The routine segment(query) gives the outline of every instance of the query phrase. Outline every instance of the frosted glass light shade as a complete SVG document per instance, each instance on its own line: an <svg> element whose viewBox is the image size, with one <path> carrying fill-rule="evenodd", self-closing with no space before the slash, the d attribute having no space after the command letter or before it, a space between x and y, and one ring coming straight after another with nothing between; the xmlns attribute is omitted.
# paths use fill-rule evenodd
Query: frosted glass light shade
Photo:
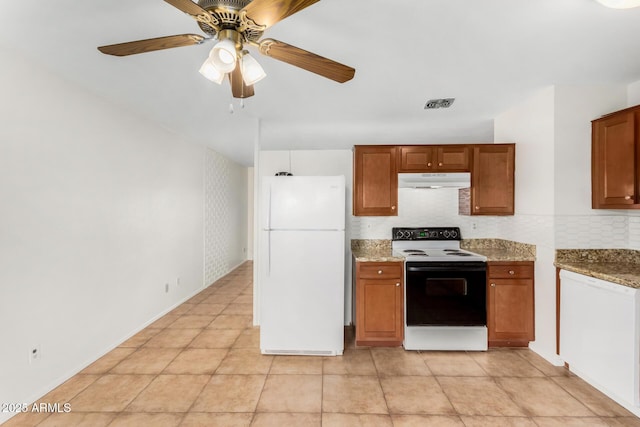
<svg viewBox="0 0 640 427"><path fill-rule="evenodd" d="M224 39L214 46L210 53L210 57L218 70L223 73L229 73L235 69L237 56L236 47L234 42L228 39Z"/></svg>
<svg viewBox="0 0 640 427"><path fill-rule="evenodd" d="M221 84L224 78L225 74L219 71L214 64L212 58L207 58L200 68L199 72L206 78L214 83Z"/></svg>
<svg viewBox="0 0 640 427"><path fill-rule="evenodd" d="M256 83L266 77L266 73L255 58L254 58L249 54L247 53L242 56L242 60L241 64L242 68L242 74L245 85L250 86Z"/></svg>
<svg viewBox="0 0 640 427"><path fill-rule="evenodd" d="M619 9L623 9L632 8L640 6L640 0L596 0L600 3L607 7Z"/></svg>

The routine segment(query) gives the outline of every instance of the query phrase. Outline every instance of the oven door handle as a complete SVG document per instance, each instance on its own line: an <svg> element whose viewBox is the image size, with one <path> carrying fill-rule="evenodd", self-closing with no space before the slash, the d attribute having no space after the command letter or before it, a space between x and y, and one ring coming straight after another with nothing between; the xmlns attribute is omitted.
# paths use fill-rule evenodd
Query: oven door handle
<svg viewBox="0 0 640 427"><path fill-rule="evenodd" d="M475 267L471 266L434 266L407 266L406 269L407 272L441 272L445 271L449 272L451 271L458 272L481 271L486 271L486 267L482 266Z"/></svg>

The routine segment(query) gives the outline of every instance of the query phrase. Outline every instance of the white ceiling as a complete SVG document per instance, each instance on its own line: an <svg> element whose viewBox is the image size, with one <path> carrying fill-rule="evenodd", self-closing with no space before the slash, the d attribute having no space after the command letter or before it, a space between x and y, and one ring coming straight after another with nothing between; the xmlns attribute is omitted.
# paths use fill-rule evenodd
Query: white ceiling
<svg viewBox="0 0 640 427"><path fill-rule="evenodd" d="M118 58L98 53L97 46L173 34L202 33L194 20L162 0L48 1L0 1L0 43L60 75L179 134L185 140L208 145L242 164L252 165L255 142L265 149L346 149L358 144L492 142L494 117L541 88L553 84L625 84L640 80L640 8L625 10L608 9L591 0L323 0L266 30L265 37L275 38L356 68L355 79L342 85L253 52L269 76L255 85L256 96L246 99L244 109L231 96L228 84L216 85L199 76L198 70L213 43ZM456 97L454 105L449 109L423 110L428 98ZM230 114L231 102L236 112Z"/></svg>

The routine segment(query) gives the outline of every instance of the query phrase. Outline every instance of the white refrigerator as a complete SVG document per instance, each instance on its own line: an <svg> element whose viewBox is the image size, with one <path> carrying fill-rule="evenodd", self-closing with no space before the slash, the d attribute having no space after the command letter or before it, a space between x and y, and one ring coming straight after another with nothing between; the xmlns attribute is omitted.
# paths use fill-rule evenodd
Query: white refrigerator
<svg viewBox="0 0 640 427"><path fill-rule="evenodd" d="M344 309L345 199L345 176L275 176L262 178L260 214L259 279L260 323L260 346L262 354L311 355L342 355L344 346Z"/></svg>

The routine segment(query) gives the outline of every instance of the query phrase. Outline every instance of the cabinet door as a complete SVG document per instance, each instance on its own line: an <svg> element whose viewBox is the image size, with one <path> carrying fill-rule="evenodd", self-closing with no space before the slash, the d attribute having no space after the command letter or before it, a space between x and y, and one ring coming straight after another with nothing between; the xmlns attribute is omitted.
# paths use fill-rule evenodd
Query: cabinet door
<svg viewBox="0 0 640 427"><path fill-rule="evenodd" d="M436 154L437 159L436 166L439 172L464 172L469 171L469 147L462 145L452 145L450 146L440 146L436 148L437 156Z"/></svg>
<svg viewBox="0 0 640 427"><path fill-rule="evenodd" d="M403 290L401 270L401 263L371 263L365 262L356 264L356 345L377 345L398 346L402 344L404 330L403 313ZM392 272L401 273L395 278L383 278ZM375 276L383 277L367 278Z"/></svg>
<svg viewBox="0 0 640 427"><path fill-rule="evenodd" d="M471 197L471 215L514 215L514 188L515 146L511 144L487 145L474 146L473 159Z"/></svg>
<svg viewBox="0 0 640 427"><path fill-rule="evenodd" d="M399 172L412 172L416 173L425 172L462 172L469 171L469 148L464 145L451 145L449 146L403 146L399 147L399 160L400 158Z"/></svg>
<svg viewBox="0 0 640 427"><path fill-rule="evenodd" d="M353 214L357 216L397 216L397 192L398 183L395 146L356 146L354 154L354 189Z"/></svg>
<svg viewBox="0 0 640 427"><path fill-rule="evenodd" d="M416 173L423 172L431 172L435 170L436 160L436 150L431 146L400 146L399 151L400 163L399 172L412 172Z"/></svg>
<svg viewBox="0 0 640 427"><path fill-rule="evenodd" d="M630 112L613 115L593 122L592 165L592 205L593 209L602 208L623 208L635 204L638 198L636 183L636 177L637 157L635 137L635 114Z"/></svg>
<svg viewBox="0 0 640 427"><path fill-rule="evenodd" d="M533 279L493 279L489 278L488 309L488 337L490 346L526 346L528 342L534 339L534 304Z"/></svg>

